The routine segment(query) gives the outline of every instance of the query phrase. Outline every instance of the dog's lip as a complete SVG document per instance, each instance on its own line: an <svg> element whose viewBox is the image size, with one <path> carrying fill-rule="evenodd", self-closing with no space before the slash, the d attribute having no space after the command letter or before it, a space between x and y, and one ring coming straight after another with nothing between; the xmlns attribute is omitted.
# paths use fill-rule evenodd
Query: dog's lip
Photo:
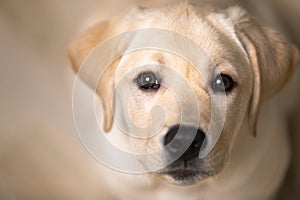
<svg viewBox="0 0 300 200"><path fill-rule="evenodd" d="M177 176L188 177L198 175L196 174L200 173L194 170L186 169L175 169L177 170L172 170L163 172L163 174L169 174L167 175Z"/></svg>
<svg viewBox="0 0 300 200"><path fill-rule="evenodd" d="M161 174L170 177L177 183L181 185L190 185L195 183L201 179L202 177L201 173L195 170L187 169L171 169L173 170L167 170L159 173Z"/></svg>
<svg viewBox="0 0 300 200"><path fill-rule="evenodd" d="M187 177L196 175L201 173L199 171L197 168L196 164L196 160L194 159L190 161L176 162L178 161L176 161L172 163L165 168L160 171L163 174L165 174L173 176L185 176Z"/></svg>

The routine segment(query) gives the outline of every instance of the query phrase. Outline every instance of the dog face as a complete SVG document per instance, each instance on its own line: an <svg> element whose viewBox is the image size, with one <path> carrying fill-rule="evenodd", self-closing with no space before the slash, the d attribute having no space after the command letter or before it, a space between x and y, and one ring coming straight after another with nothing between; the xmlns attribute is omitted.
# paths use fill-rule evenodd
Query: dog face
<svg viewBox="0 0 300 200"><path fill-rule="evenodd" d="M230 157L230 150L234 142L234 138L239 132L244 121L248 120L250 133L255 135L255 128L260 103L278 91L286 82L294 71L297 61L297 50L276 33L261 26L241 9L234 7L226 10L216 11L209 8L202 8L187 4L180 4L154 9L144 9L134 8L124 17L101 23L90 30L70 46L69 54L76 73L87 56L97 45L106 39L122 32L136 29L153 28L168 30L182 35L194 41L204 52L195 55L198 64L193 63L179 55L161 50L153 49L144 49L131 52L116 58L101 76L97 89L103 103L104 117L104 130L108 132L115 122L121 132L111 132L109 138L127 150L150 155L139 159L143 166L154 174L176 184L191 184L219 174L226 165ZM140 39L138 33L120 45L126 49L133 43ZM190 46L184 46L186 42L174 40L174 46L188 50ZM216 134L211 128L216 124L221 124L220 135ZM199 154L209 148L212 150L203 158L199 158ZM147 40L161 35L152 35L142 39ZM153 171L151 166L163 166L157 170ZM158 151L162 153L151 154ZM89 79L87 74L85 79Z"/></svg>
<svg viewBox="0 0 300 200"><path fill-rule="evenodd" d="M158 166L167 165L158 174L172 182L183 184L217 174L224 166L234 134L237 132L243 120L239 120L233 124L230 119L244 119L250 97L252 82L246 78L251 72L249 67L244 70L235 69L232 65L239 65L243 62L247 66L246 59L230 64L229 60L233 59L228 57L217 67L214 63L206 62L201 73L191 64L178 56L157 50L144 50L131 53L122 57L114 74L116 86L115 95L115 121L123 128L123 132L129 133L132 137L126 138L131 147L135 147L134 152L149 153L164 149L162 154L146 157L141 161L146 167L154 165ZM218 143L210 154L201 160L197 157L204 139L209 140L215 140L214 135L208 133L213 120L212 113L212 98L221 98L226 99L226 104L223 108L227 114L222 135ZM133 131L143 135L145 139L136 139L140 136L131 131L140 126L144 131ZM163 112L155 114L155 108L162 108ZM204 60L207 60L207 54L197 55ZM193 143L188 149L184 149L185 143ZM181 151L186 151L183 155L179 157L176 153ZM177 134L178 138L174 137L180 128L183 135ZM219 81L227 82L223 85L218 86ZM242 83L238 77L246 77ZM248 103L237 106L240 101ZM169 160L176 161L168 165ZM171 146L165 147L172 141ZM237 53L243 54L243 50Z"/></svg>

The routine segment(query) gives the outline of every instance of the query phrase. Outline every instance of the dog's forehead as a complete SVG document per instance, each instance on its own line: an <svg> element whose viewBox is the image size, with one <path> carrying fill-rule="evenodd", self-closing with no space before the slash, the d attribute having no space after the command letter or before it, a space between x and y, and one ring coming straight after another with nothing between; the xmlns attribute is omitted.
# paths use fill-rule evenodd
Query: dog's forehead
<svg viewBox="0 0 300 200"><path fill-rule="evenodd" d="M131 18L132 29L154 28L166 30L176 33L176 34L170 36L173 37L179 34L192 40L204 53L200 55L190 52L202 64L196 63L190 63L190 64L201 68L202 72L207 74L208 70L212 70L214 66L225 66L233 72L237 71L236 74L243 73L243 70L239 69L240 66L244 66L248 64L247 55L236 35L232 24L225 14L219 13L207 8L203 8L195 7L189 4L184 4L184 6L168 6L160 8L148 9L138 12L137 16ZM179 63L180 56L169 55L169 56L159 50L151 52L144 51L137 54L123 56L120 63L120 66L126 66L126 70L140 66L151 64L157 64L162 65L167 64L174 69L181 71L185 69L181 66L177 65L170 66L173 62L172 59ZM185 45L185 42L180 38L177 40L173 38L174 43L178 42L178 45ZM151 37L162 37L159 34L155 35L151 35ZM183 47L188 51L190 47L187 45ZM142 38L142 40L147 40L147 38ZM134 37L133 42L136 41Z"/></svg>
<svg viewBox="0 0 300 200"><path fill-rule="evenodd" d="M215 66L219 66L225 61L239 66L248 64L248 57L241 43L235 33L233 25L230 19L226 15L221 12L217 12L209 8L204 8L198 7L188 4L181 4L177 6L168 6L160 8L142 10L136 14L137 16L130 18L131 28L133 29L154 28L166 30L182 35L194 41L210 58L214 63ZM158 34L151 35L151 37L162 37ZM186 46L187 51L190 46ZM235 58L239 56L239 60ZM235 68L234 70L240 70Z"/></svg>

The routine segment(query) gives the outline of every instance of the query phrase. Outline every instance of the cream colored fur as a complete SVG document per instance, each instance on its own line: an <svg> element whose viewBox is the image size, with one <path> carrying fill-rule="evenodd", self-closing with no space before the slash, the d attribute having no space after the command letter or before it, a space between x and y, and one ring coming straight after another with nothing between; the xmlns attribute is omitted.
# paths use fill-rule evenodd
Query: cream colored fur
<svg viewBox="0 0 300 200"><path fill-rule="evenodd" d="M220 10L209 7L196 6L186 3L179 4L148 9L133 8L125 15L99 24L90 29L70 46L69 53L73 67L77 73L82 62L95 47L106 39L120 33L138 28L160 28L174 31L189 37L198 43L217 66L219 71L231 74L238 83L236 90L228 96L226 109L227 113L223 132L213 151L205 159L205 165L217 171L217 174L202 180L191 186L174 185L171 179L159 175L147 174L139 175L125 174L103 167L103 180L111 196L106 196L102 199L151 199L162 200L166 199L241 200L268 200L274 197L281 184L289 164L290 156L289 128L287 120L290 111L280 95L275 96L286 84L292 78L298 63L298 50L279 34L272 30L264 27L254 18L241 8L236 7ZM113 105L112 95L116 86L126 73L134 69L136 65L157 64L163 64L185 77L196 94L199 107L203 110L198 125L207 130L209 126L210 106L210 99L205 82L193 67L179 57L162 51L152 50L143 50L126 55L115 61L105 72L100 81L97 91L102 100L104 112L104 130L108 132L108 137L127 148L146 153L162 147L161 140L165 133L167 128L179 122L179 110L176 99L168 89L160 90L156 97L150 97L142 103L138 103L139 97L144 95L139 92L135 93L129 104L122 104L122 99L116 100L120 114L128 111L132 121L142 126L150 123L149 116L141 114L148 112L152 105L158 105L166 109L166 119L162 131L155 137L148 140L144 143L122 136L122 132L114 126L112 110ZM118 96L124 96L129 90L129 79ZM154 158L143 162L164 162L159 158ZM299 98L299 94L294 96L291 85L286 89L291 91L292 98ZM210 73L212 67L206 65L204 73ZM287 106L292 108L297 106L297 100L293 104ZM185 106L190 105L186 99ZM85 80L90 78L86 75Z"/></svg>

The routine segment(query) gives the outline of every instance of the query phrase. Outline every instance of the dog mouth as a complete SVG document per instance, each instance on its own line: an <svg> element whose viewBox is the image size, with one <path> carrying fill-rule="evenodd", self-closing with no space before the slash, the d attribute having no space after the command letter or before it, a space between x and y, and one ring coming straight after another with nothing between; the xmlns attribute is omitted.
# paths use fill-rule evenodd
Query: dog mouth
<svg viewBox="0 0 300 200"><path fill-rule="evenodd" d="M198 162L200 161L192 160L187 163L184 163L186 162L180 164L177 162L171 164L165 168L158 172L158 174L164 176L162 177L168 180L172 183L178 185L191 185L196 183L204 179L209 176L203 171L202 171L200 166L197 165L201 164Z"/></svg>
<svg viewBox="0 0 300 200"><path fill-rule="evenodd" d="M160 173L163 174L161 175L168 177L168 179L172 179L171 181L175 184L186 185L190 185L196 183L201 177L200 173L194 170L186 169L176 169L178 170L173 170Z"/></svg>

